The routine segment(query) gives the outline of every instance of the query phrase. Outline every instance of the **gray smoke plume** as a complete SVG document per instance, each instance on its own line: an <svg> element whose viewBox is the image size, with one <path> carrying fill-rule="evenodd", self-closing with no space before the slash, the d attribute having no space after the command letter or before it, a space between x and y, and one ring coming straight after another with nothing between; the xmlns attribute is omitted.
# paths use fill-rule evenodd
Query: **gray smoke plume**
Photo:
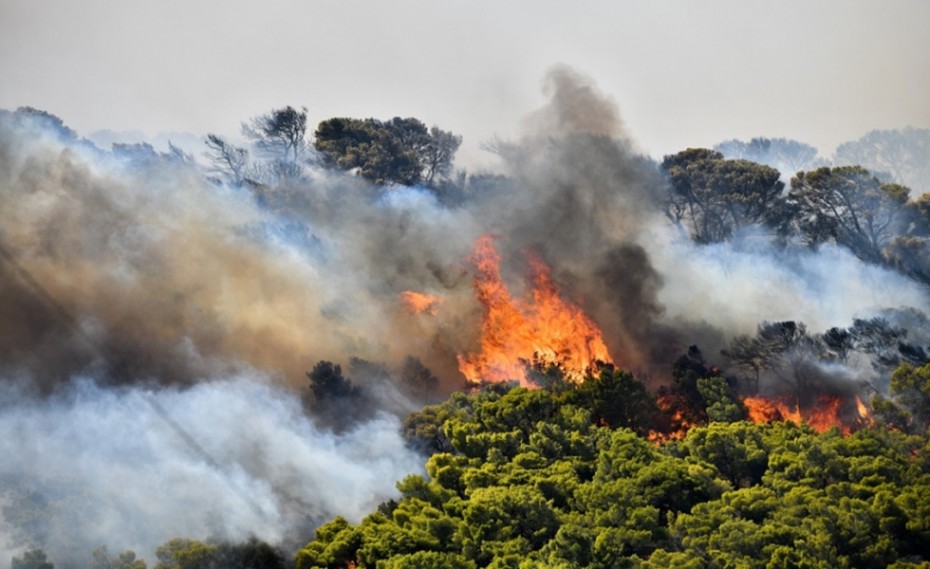
<svg viewBox="0 0 930 569"><path fill-rule="evenodd" d="M272 186L232 188L212 183L197 166L176 156L109 153L32 117L0 112L0 380L30 395L7 390L0 414L8 461L2 473L3 504L26 516L7 518L0 535L11 549L29 537L56 551L100 540L112 550L149 547L171 533L285 540L296 527L306 540L313 525L302 520L358 513L391 495L394 481L418 463L399 443L396 419L380 418L332 436L301 418L293 391L306 385L305 373L322 359L344 364L353 356L396 369L413 355L438 376L446 392L462 384L455 356L475 351L482 312L474 294L469 256L477 237L491 232L503 257L502 276L516 296L524 292L528 250L548 264L564 298L579 304L602 329L609 350L619 365L660 380L668 376L672 361L694 343L713 359L734 335L752 333L761 321L802 320L812 333L901 306L927 311L926 289L895 273L862 263L841 249L777 249L750 235L720 245L696 246L669 226L659 207L667 188L654 162L637 154L616 106L587 79L568 67L557 67L545 80L549 103L526 118L520 140L495 143L504 178L473 176L459 205L447 206L425 188L377 187L351 175L307 167L303 175ZM384 408L400 415L420 403L380 371L358 416L362 421ZM415 314L400 301L405 290L437 296L435 310ZM86 528L111 528L119 541ZM126 498L107 493L115 485Z"/></svg>

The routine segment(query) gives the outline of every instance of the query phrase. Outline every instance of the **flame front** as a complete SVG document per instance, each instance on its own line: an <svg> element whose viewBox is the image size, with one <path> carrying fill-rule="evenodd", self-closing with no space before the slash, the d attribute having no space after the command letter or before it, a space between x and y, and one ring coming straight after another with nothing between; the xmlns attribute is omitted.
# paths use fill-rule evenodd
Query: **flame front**
<svg viewBox="0 0 930 569"><path fill-rule="evenodd" d="M841 418L841 408L844 402L840 397L825 395L820 395L815 406L802 409L796 404L792 405L780 399L761 397L745 397L743 402L747 409L749 420L758 423L766 423L776 421L790 421L798 424L805 423L818 432L824 432L834 427L838 427L844 434L848 434L852 428Z"/></svg>
<svg viewBox="0 0 930 569"><path fill-rule="evenodd" d="M477 271L474 283L477 298L484 308L479 352L459 357L459 369L470 382L516 380L527 387L531 385L526 376L525 363L535 359L545 364L560 364L568 380L579 381L590 367L597 362L611 363L611 359L599 329L578 307L563 300L551 279L549 269L539 258L527 255L532 269L532 293L530 302L512 298L501 278L499 269L501 257L494 247L493 236L485 235L478 239L470 259Z"/></svg>

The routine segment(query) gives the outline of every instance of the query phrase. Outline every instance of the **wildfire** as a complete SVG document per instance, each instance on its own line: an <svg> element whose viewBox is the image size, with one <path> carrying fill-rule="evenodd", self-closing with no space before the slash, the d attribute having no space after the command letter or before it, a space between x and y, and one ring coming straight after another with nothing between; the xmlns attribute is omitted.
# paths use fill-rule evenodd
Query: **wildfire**
<svg viewBox="0 0 930 569"><path fill-rule="evenodd" d="M857 412L858 416L858 420L861 425L870 425L874 422L871 414L867 406L862 402L861 398L857 395L855 398Z"/></svg>
<svg viewBox="0 0 930 569"><path fill-rule="evenodd" d="M649 441L660 445L672 440L679 440L684 438L687 434L689 430L697 425L688 418L682 408L677 404L673 398L667 395L660 395L656 401L659 408L667 418L668 422L668 427L664 430L651 430L646 437Z"/></svg>
<svg viewBox="0 0 930 569"><path fill-rule="evenodd" d="M414 314L420 314L425 313L431 315L435 315L438 311L439 306L442 302L442 298L437 296L413 291L404 291L400 293L401 301L408 311Z"/></svg>
<svg viewBox="0 0 930 569"><path fill-rule="evenodd" d="M856 401L857 411L861 419L866 419L870 417L868 409L862 401L858 394L855 398Z"/></svg>
<svg viewBox="0 0 930 569"><path fill-rule="evenodd" d="M477 298L484 308L479 352L459 356L459 369L470 382L518 380L523 385L531 385L526 377L524 363L536 359L544 363L558 363L564 368L568 379L578 381L595 362L612 362L599 329L578 307L562 299L550 276L549 268L539 259L531 255L527 257L532 269L532 294L529 300L512 298L501 278L499 269L501 257L495 249L493 236L485 235L478 239L470 259L477 271L474 283Z"/></svg>
<svg viewBox="0 0 930 569"><path fill-rule="evenodd" d="M870 417L868 411L857 395L855 398L858 418L846 420L843 412L844 400L839 396L820 395L817 399L817 404L807 408L802 408L796 404L792 405L780 399L760 397L746 397L743 401L748 411L749 419L756 423L765 423L775 421L790 421L798 424L805 423L818 432L824 432L834 427L839 427L844 434L848 434L854 426L860 425Z"/></svg>

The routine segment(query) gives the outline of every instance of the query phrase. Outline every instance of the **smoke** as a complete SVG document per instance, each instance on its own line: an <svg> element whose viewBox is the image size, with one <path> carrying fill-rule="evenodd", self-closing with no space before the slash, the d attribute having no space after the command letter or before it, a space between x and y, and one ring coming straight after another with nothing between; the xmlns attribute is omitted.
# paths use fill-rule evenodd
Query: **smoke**
<svg viewBox="0 0 930 569"><path fill-rule="evenodd" d="M810 330L821 332L835 326L848 326L853 319L873 316L888 308L909 307L927 310L926 288L892 270L863 263L847 250L836 246L825 245L815 251L806 248L784 249L773 246L761 236L747 235L733 241L697 247L670 230L655 228L647 246L658 272L666 277L660 296L669 320L684 322L704 322L725 332L727 336L753 333L761 321L799 320L807 324Z"/></svg>
<svg viewBox="0 0 930 569"><path fill-rule="evenodd" d="M4 127L0 148L5 164L0 190L5 203L16 204L0 213L3 245L15 262L3 264L5 289L2 302L4 375L27 375L47 388L88 366L104 365L103 375L110 381L157 379L164 382L186 381L194 377L222 375L246 363L284 373L302 369L296 356L303 351L304 322L313 317L308 300L321 293L314 289L313 269L308 264L287 262L299 256L295 251L257 240L247 231L269 221L245 196L221 192L204 184L192 168L171 164L123 164L111 159L98 159L71 147L24 140Z"/></svg>
<svg viewBox="0 0 930 569"><path fill-rule="evenodd" d="M305 543L314 527L338 514L357 522L377 504L395 495L394 481L421 469L422 458L405 448L396 418L386 415L373 417L339 436L319 429L304 415L298 398L254 375L201 383L185 389L105 388L82 378L49 398L23 397L5 384L0 412L0 452L6 457L0 466L0 501L6 526L0 532L0 556L6 559L24 547L43 547L58 566L85 566L92 549L105 543L111 551L131 550L151 561L155 547L173 538L244 540L252 536L293 549Z"/></svg>
<svg viewBox="0 0 930 569"><path fill-rule="evenodd" d="M556 286L601 326L609 351L620 366L663 380L676 356L697 343L710 360L737 334L751 334L761 321L800 320L814 333L901 306L927 311L926 289L895 273L862 263L842 249L777 249L751 234L719 245L697 246L672 228L659 210L667 187L654 162L637 154L616 106L592 82L568 67L557 67L544 81L550 102L527 117L521 139L496 145L505 179L474 175L454 208L423 188L376 187L355 176L312 168L277 185L234 189L208 181L201 169L177 156L105 152L34 117L0 113L0 321L0 377L8 387L0 415L7 459L0 480L6 515L0 534L9 550L28 538L60 553L73 545L149 549L173 535L243 537L251 533L277 543L333 514L358 515L392 494L394 481L418 463L399 443L397 420L383 417L334 435L303 418L293 391L306 385L306 374L320 359L344 364L353 356L397 370L413 355L440 379L445 393L461 384L456 355L476 351L481 316L467 259L477 237L492 232L504 260L501 274L516 295L521 293L528 249L550 266ZM392 372L350 378L367 391L359 420L386 408L398 416L417 405ZM434 310L414 314L400 300L406 290L438 297ZM822 366L817 373L839 378L859 375Z"/></svg>
<svg viewBox="0 0 930 569"><path fill-rule="evenodd" d="M600 92L592 80L565 64L553 67L545 77L543 91L544 95L550 98L549 103L541 109L527 116L524 120L524 127L533 135L545 134L554 136L577 135L588 135L613 139L625 138L619 112L615 104Z"/></svg>
<svg viewBox="0 0 930 569"><path fill-rule="evenodd" d="M34 116L0 115L0 280L0 422L5 458L0 469L0 552L7 557L25 547L42 546L59 565L104 543L113 551L131 548L150 559L155 546L173 537L243 539L252 534L292 550L308 539L315 525L337 514L356 519L396 493L394 483L405 474L419 470L423 459L404 448L397 416L380 416L374 408L357 409L356 425L336 435L320 430L306 416L292 388L303 385L315 361L356 355L376 359L392 355L385 346L391 319L416 321L396 306L396 287L407 286L403 270L385 258L381 276L357 269L367 256L379 256L353 236L354 228L380 225L405 240L405 217L420 204L414 191L410 203L360 199L359 211L344 196L354 188L350 180L335 188L324 178L316 188L322 198L313 213L319 224L275 214L260 206L248 191L214 186L192 164L150 155L116 157L52 129ZM371 397L399 414L414 407L389 385L372 385ZM400 340L392 348L405 355L411 352Z"/></svg>
<svg viewBox="0 0 930 569"><path fill-rule="evenodd" d="M509 258L518 258L517 249L530 246L542 253L567 297L579 300L604 331L608 347L620 364L648 377L666 380L673 357L697 343L713 362L734 335L753 333L762 321L794 320L806 323L812 334L850 325L853 319L887 315L889 310L908 308L918 315L930 308L926 287L890 269L864 263L844 248L826 245L814 250L800 246L777 247L769 236L747 230L727 242L699 246L669 224L659 208L668 188L653 162L635 154L635 145L623 128L617 107L588 80L570 68L556 67L544 82L551 102L527 118L525 138L502 153L514 180L517 207L503 208L497 203L481 214L511 243ZM868 363L858 369L833 367L835 378L872 377ZM928 329L924 320L914 323L911 338L925 338Z"/></svg>
<svg viewBox="0 0 930 569"><path fill-rule="evenodd" d="M444 256L454 235L445 228L439 206L414 190L383 200L369 197L370 188L357 189L351 180L330 181L324 176L304 192L287 218L258 205L250 192L214 186L192 165L162 160L144 162L121 160L56 138L32 136L37 126L8 120L0 124L0 196L8 206L0 214L0 245L3 251L0 315L0 374L29 378L48 391L77 371L91 370L108 383L141 382L184 383L200 377L220 377L244 368L259 368L297 386L314 361L356 355L370 359L397 359L411 352L402 342L385 345L404 317L397 308L397 295L404 289L436 281L427 266L447 267L451 260ZM461 259L470 244L467 237L452 255ZM283 195L289 188L273 189Z"/></svg>

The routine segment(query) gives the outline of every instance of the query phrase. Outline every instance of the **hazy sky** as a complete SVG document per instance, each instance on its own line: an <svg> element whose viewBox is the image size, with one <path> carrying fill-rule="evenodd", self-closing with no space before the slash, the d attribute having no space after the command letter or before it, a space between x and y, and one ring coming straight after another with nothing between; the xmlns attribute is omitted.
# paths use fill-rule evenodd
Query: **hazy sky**
<svg viewBox="0 0 930 569"><path fill-rule="evenodd" d="M876 128L930 127L930 2L924 0L686 1L420 1L158 0L0 0L0 109L29 105L53 112L83 135L99 129L140 130L152 136L163 130L237 135L240 121L283 105L308 106L311 124L334 116L371 117L413 116L465 136L462 158L474 166L490 159L477 146L495 134L507 138L519 131L520 118L543 103L542 78L549 67L562 62L591 77L616 103L639 148L656 156L693 146L708 146L729 138L785 136L813 144L829 157L836 145Z"/></svg>

